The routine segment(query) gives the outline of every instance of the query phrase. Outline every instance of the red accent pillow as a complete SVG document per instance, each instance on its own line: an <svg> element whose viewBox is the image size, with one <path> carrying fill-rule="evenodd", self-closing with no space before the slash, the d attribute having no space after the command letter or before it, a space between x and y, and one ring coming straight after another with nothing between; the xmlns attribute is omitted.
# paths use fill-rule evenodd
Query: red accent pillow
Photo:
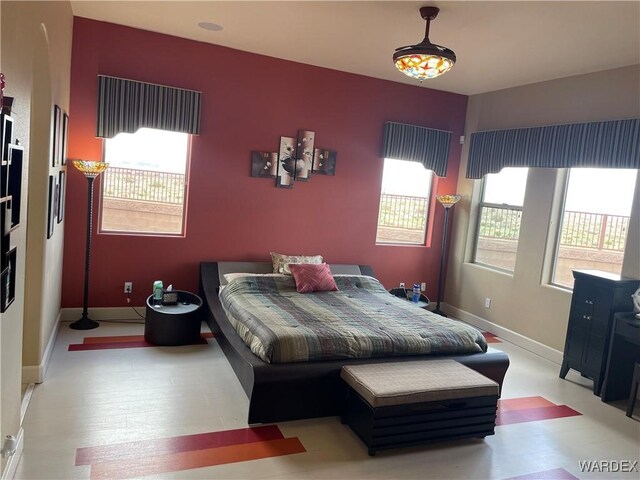
<svg viewBox="0 0 640 480"><path fill-rule="evenodd" d="M298 292L303 293L337 291L338 289L329 267L325 262L321 264L288 264Z"/></svg>

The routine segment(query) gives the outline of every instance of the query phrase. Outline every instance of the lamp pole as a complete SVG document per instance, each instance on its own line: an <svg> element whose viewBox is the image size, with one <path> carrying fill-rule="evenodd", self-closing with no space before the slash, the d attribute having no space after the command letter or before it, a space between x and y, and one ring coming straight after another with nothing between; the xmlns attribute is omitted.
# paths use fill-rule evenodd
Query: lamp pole
<svg viewBox="0 0 640 480"><path fill-rule="evenodd" d="M447 316L440 308L442 296L442 286L447 246L448 226L448 219L451 208L461 199L461 195L439 195L435 198L442 204L445 209L445 213L443 231L443 236L441 250L440 266L438 279L437 302L436 307L432 312L445 317Z"/></svg>
<svg viewBox="0 0 640 480"><path fill-rule="evenodd" d="M84 284L83 309L81 318L70 324L70 328L78 330L87 330L97 328L100 324L88 317L89 280L90 274L91 244L93 201L94 180L100 173L106 169L107 164L103 162L74 160L73 165L85 175L88 181L87 212L86 244L85 259Z"/></svg>

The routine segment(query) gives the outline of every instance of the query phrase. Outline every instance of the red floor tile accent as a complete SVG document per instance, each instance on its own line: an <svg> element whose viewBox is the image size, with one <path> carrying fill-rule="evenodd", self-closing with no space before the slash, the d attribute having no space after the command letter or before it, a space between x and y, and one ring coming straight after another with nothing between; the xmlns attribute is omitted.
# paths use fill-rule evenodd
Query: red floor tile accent
<svg viewBox="0 0 640 480"><path fill-rule="evenodd" d="M131 459L137 459L152 455L159 456L173 454L181 452L190 451L280 439L285 438L276 425L214 432L174 437L170 437L91 447L77 448L75 466Z"/></svg>
<svg viewBox="0 0 640 480"><path fill-rule="evenodd" d="M496 421L496 426L552 419L581 415L582 414L565 405L554 405L552 406L504 411L498 410Z"/></svg>
<svg viewBox="0 0 640 480"><path fill-rule="evenodd" d="M542 407L555 406L555 404L544 398L539 396L532 397L527 397L507 399L499 399L499 411L504 412L510 410L518 410Z"/></svg>
<svg viewBox="0 0 640 480"><path fill-rule="evenodd" d="M512 477L506 480L579 480L578 478L562 468L558 468L554 469L529 474L521 475L523 476Z"/></svg>
<svg viewBox="0 0 640 480"><path fill-rule="evenodd" d="M487 343L502 343L500 339L495 335L491 333L487 332L482 332L485 339Z"/></svg>
<svg viewBox="0 0 640 480"><path fill-rule="evenodd" d="M168 454L160 456L145 456L133 459L92 464L90 478L94 480L103 479L123 479L172 472L218 465L306 452L298 438L294 437L238 445L234 445Z"/></svg>
<svg viewBox="0 0 640 480"><path fill-rule="evenodd" d="M84 337L83 344L107 343L124 342L144 341L144 335L130 335L128 336L106 336L88 337ZM210 332L202 332L200 337L207 338L213 338L216 336Z"/></svg>
<svg viewBox="0 0 640 480"><path fill-rule="evenodd" d="M155 347L159 346L145 341L143 336L123 336L121 337L86 337L83 344L70 344L67 351L79 351L94 350L111 349L134 348ZM203 344L208 344L207 338L212 338L215 336L210 333L203 333L199 339L194 345ZM104 340L100 342L96 341L98 339ZM110 340L114 338L117 340Z"/></svg>

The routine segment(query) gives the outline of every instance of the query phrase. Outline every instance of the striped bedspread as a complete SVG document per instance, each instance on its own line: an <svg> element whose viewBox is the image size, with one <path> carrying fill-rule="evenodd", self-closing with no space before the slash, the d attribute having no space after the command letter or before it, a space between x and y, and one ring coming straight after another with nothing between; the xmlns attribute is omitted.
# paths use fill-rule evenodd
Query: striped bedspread
<svg viewBox="0 0 640 480"><path fill-rule="evenodd" d="M234 279L220 292L220 299L229 319L238 333L254 354L269 363L303 362L335 359L432 354L472 353L487 351L487 344L481 332L469 325L434 314L389 294L379 281L371 277L361 276L335 276L339 292L297 293L291 276L261 276L257 275Z"/></svg>

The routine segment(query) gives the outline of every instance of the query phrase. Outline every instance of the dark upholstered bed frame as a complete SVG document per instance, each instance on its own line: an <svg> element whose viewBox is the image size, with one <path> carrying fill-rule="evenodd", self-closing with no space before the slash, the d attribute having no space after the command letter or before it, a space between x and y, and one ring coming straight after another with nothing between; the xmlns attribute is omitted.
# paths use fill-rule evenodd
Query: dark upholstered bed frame
<svg viewBox="0 0 640 480"><path fill-rule="evenodd" d="M346 394L346 388L339 376L342 365L422 360L426 362L435 358L452 358L502 385L509 363L508 357L505 353L492 349L485 353L445 356L414 356L336 360L315 362L271 364L265 362L251 352L238 335L226 316L218 296L219 286L226 284L223 274L235 272L252 273L272 273L271 263L241 262L202 262L200 266L200 294L205 303L204 310L207 322L250 400L248 424L268 423L305 418L339 415L341 406ZM374 275L369 266L344 265L331 265L332 273Z"/></svg>

